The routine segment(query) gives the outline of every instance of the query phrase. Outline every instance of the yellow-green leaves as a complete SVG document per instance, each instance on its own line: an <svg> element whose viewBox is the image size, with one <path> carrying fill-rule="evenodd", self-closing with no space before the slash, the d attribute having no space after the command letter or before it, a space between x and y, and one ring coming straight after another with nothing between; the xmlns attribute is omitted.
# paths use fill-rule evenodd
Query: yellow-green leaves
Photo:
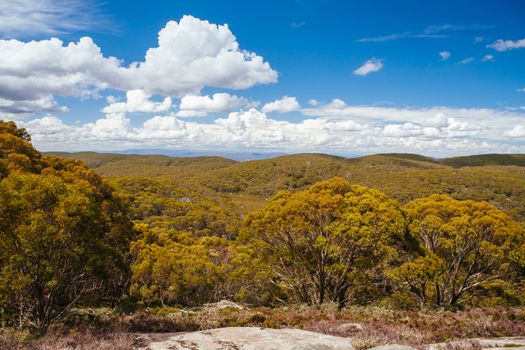
<svg viewBox="0 0 525 350"><path fill-rule="evenodd" d="M264 209L248 218L247 223L253 244L267 260L275 274L274 279L280 281L279 285L284 286L293 297L300 301L310 303L322 303L329 300L338 302L342 305L347 302L352 283L353 272L358 269L369 270L381 265L382 261L396 256L396 249L390 249L396 246L403 236L404 228L404 218L397 202L377 191L358 186L353 186L340 177L316 184L304 191L294 194L282 192L272 199Z"/></svg>
<svg viewBox="0 0 525 350"><path fill-rule="evenodd" d="M469 300L485 285L498 280L507 278L512 271L512 259L523 244L525 236L521 226L504 213L486 202L461 201L442 195L435 195L415 200L405 207L410 221L409 229L414 238L418 240L421 246L421 256L392 271L392 276L399 281L418 297L421 304L453 307Z"/></svg>
<svg viewBox="0 0 525 350"><path fill-rule="evenodd" d="M5 167L0 166L0 299L4 302L1 312L17 313L18 318L41 333L45 332L50 323L62 316L64 311L86 296L103 295L111 298L122 294L122 285L127 269L127 258L132 226L119 199L113 195L112 189L97 175L80 162L55 158L42 158L29 142L30 138L23 129L17 129L14 123L0 122L0 160Z"/></svg>

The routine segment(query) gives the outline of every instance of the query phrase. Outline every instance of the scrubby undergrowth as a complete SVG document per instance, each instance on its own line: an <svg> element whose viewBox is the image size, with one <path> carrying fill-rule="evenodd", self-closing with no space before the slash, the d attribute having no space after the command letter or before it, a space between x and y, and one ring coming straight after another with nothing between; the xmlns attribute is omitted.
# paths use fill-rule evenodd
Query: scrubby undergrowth
<svg viewBox="0 0 525 350"><path fill-rule="evenodd" d="M132 314L120 314L108 309L82 309L74 310L59 324L55 325L45 337L36 339L28 338L27 333L3 330L0 337L0 349L128 349L141 345L136 333L179 332L238 326L254 326L272 328L297 328L326 334L353 338L357 350L388 343L398 343L420 347L425 344L480 337L519 336L525 334L525 308L495 308L475 309L455 312L447 311L407 311L378 307L349 307L337 312L336 304L322 307L296 306L277 308L248 308L240 309L229 307L221 309L214 307L206 307L194 309L160 308L140 310Z"/></svg>

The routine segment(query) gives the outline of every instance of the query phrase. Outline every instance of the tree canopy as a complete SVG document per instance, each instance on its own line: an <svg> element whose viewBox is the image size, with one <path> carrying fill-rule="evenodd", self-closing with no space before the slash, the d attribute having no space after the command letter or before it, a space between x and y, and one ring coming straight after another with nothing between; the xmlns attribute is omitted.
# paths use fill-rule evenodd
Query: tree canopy
<svg viewBox="0 0 525 350"><path fill-rule="evenodd" d="M132 238L132 225L121 200L113 194L113 189L97 174L78 161L41 156L29 142L30 138L24 129L17 129L14 123L0 122L0 160L3 164L0 185L0 299L4 305L2 313L17 313L19 321L28 324L44 334L51 322L61 317L65 311L79 301L96 291L101 298L105 293L114 294L116 289L126 287L129 243Z"/></svg>
<svg viewBox="0 0 525 350"><path fill-rule="evenodd" d="M400 281L419 298L421 304L452 307L465 302L477 294L483 286L491 282L507 278L519 262L525 236L523 228L506 214L486 202L461 201L442 195L435 195L415 200L405 207L410 222L409 227L410 233L420 244L420 255L412 261L406 263L393 271L394 278Z"/></svg>
<svg viewBox="0 0 525 350"><path fill-rule="evenodd" d="M247 219L248 231L253 238L253 244L259 247L260 253L268 256L267 260L274 272L279 285L291 291L300 302L320 304L330 299L343 305L347 302L348 292L358 275L381 266L397 256L397 247L402 245L405 225L403 215L398 203L378 191L359 186L351 185L341 178L334 179L317 183L306 190L297 193L281 192L274 197L265 208Z"/></svg>

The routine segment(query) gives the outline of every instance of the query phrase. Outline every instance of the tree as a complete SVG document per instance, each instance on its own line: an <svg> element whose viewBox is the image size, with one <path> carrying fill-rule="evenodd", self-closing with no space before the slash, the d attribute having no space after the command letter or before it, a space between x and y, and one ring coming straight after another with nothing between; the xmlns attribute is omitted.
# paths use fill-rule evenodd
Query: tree
<svg viewBox="0 0 525 350"><path fill-rule="evenodd" d="M0 159L7 165L0 181L0 301L4 303L3 314L16 313L21 324L29 325L41 334L45 333L51 323L63 316L64 312L84 298L97 292L97 296L119 294L126 279L128 245L132 237L132 227L125 208L119 199L113 195L113 190L97 175L80 162L50 157L42 157L31 145L27 134L11 124L0 122ZM13 167L13 160L25 158L29 167Z"/></svg>
<svg viewBox="0 0 525 350"><path fill-rule="evenodd" d="M434 195L429 197L415 200L405 207L410 221L409 227L411 235L420 243L421 252L417 258L393 270L391 276L419 299L421 305L453 307L466 303L480 291L483 286L508 276L515 262L519 260L519 250L524 241L524 229L506 214L486 202L464 201L456 200L444 195Z"/></svg>
<svg viewBox="0 0 525 350"><path fill-rule="evenodd" d="M5 122L0 119L0 180L5 177L10 173L17 170L35 172L39 171L43 165L40 153L35 150L30 143L31 138L25 129L21 128L17 128L15 122Z"/></svg>
<svg viewBox="0 0 525 350"><path fill-rule="evenodd" d="M265 208L247 219L248 234L253 240L253 244L259 247L260 253L266 256L281 286L291 291L301 302L321 304L329 299L338 303L342 307L347 301L348 292L352 287L352 276L359 270L369 270L380 266L397 255L396 246L402 245L404 234L404 218L398 203L378 191L359 186L351 185L342 178L334 178L316 184L304 191L296 193L281 192L274 197Z"/></svg>
<svg viewBox="0 0 525 350"><path fill-rule="evenodd" d="M140 299L141 303L149 305L153 304L168 305L188 305L193 306L232 297L225 287L225 277L228 273L231 248L231 242L223 238L213 237L194 238L188 233L158 229L151 229L141 224L142 236L131 244L136 258L132 266L132 278L131 293Z"/></svg>

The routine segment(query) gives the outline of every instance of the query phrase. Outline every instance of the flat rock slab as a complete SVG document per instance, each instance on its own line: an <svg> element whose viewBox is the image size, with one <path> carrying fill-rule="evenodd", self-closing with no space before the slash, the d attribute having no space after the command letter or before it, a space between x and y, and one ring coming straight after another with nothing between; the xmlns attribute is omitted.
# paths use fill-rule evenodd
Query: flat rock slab
<svg viewBox="0 0 525 350"><path fill-rule="evenodd" d="M255 327L228 327L203 331L182 333L170 335L164 340L154 340L144 349L155 350L263 350L349 350L353 349L351 340L347 338L331 336L297 329L271 329Z"/></svg>
<svg viewBox="0 0 525 350"><path fill-rule="evenodd" d="M389 345L384 345L376 347L371 348L368 350L415 350L415 348L406 345L392 344L387 344Z"/></svg>

